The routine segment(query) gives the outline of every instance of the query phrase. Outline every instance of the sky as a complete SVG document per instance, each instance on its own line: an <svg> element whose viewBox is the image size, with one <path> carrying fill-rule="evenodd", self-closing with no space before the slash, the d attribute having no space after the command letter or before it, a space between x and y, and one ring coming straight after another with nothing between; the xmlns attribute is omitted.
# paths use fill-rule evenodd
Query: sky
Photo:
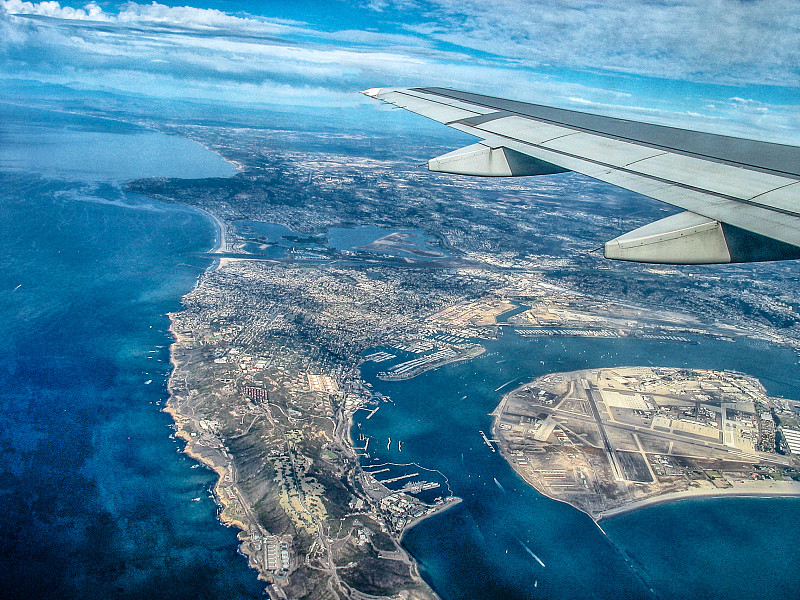
<svg viewBox="0 0 800 600"><path fill-rule="evenodd" d="M190 99L212 103L312 110L316 107L361 108L370 101L355 92L371 87L436 85L604 114L800 144L800 10L795 0L663 0L611 2L576 0L302 0L282 1L208 0L188 6L183 2L75 2L0 0L0 80L27 80L168 99Z"/></svg>

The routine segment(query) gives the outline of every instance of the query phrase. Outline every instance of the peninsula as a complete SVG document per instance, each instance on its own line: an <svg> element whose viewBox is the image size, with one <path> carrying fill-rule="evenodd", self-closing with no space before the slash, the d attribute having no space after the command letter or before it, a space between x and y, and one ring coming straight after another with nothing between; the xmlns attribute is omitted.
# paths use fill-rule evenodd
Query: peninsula
<svg viewBox="0 0 800 600"><path fill-rule="evenodd" d="M793 441L799 435L796 403L768 396L758 380L740 373L656 367L619 367L552 374L530 381L506 394L494 413L493 431L504 457L524 480L546 496L566 502L591 516L595 520L652 503L692 496L745 495L800 495L799 448Z"/></svg>
<svg viewBox="0 0 800 600"><path fill-rule="evenodd" d="M266 583L269 597L307 599L436 598L400 541L410 526L459 504L455 495L426 469L375 467L375 439L350 435L354 412L367 409L372 415L390 399L377 393L361 378L362 367L389 381L405 380L458 361L487 360L486 341L505 335L541 337L629 338L690 345L700 339L732 340L746 335L800 349L800 328L782 327L795 316L793 297L776 278L761 281L757 290L748 271L731 273L724 281L709 271L607 270L569 232L580 231L582 238L598 237L618 221L602 215L588 217L574 197L564 196L558 183L540 179L431 187L402 142L388 137L380 142L391 150L382 161L374 158L374 139L316 131L174 124L163 129L196 140L236 164L240 172L232 178L133 180L127 190L204 210L220 228L215 252L190 258L214 264L183 299L183 309L170 315L174 339L168 408L187 453L216 471L218 479L213 491L223 521L240 529L241 550ZM545 245L538 231L556 227L563 235ZM439 147L417 147L420 154L435 155ZM392 436L391 443L399 451L403 438ZM640 293L644 289L659 290L654 297ZM683 293L690 284L697 293Z"/></svg>

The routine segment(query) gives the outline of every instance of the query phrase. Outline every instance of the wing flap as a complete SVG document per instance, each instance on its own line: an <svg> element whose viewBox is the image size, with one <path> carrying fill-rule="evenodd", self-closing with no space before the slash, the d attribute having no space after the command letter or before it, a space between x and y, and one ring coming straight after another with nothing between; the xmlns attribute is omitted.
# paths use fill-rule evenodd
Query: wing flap
<svg viewBox="0 0 800 600"><path fill-rule="evenodd" d="M600 167L623 168L627 171L663 181L696 188L716 194L747 200L785 186L795 181L784 177L722 163L713 162L633 143L583 132L577 132L566 127L542 123L519 117L503 117L475 126L470 133L477 135L487 132L506 139L502 142L512 141L556 151L564 155L563 161L575 158L595 163ZM469 126L460 130L470 132Z"/></svg>
<svg viewBox="0 0 800 600"><path fill-rule="evenodd" d="M751 202L766 207L790 213L797 211L798 205L798 198L800 198L800 182L793 182L777 189L772 190L761 195L750 198Z"/></svg>
<svg viewBox="0 0 800 600"><path fill-rule="evenodd" d="M653 182L635 175L618 172L612 172L601 176L594 175L596 178L701 215L751 231L763 236L776 239L783 242L800 246L798 235L800 231L800 217L780 213L770 208L743 203L732 199L711 195L695 190L682 188L666 183Z"/></svg>
<svg viewBox="0 0 800 600"><path fill-rule="evenodd" d="M546 148L566 153L574 153L578 147L582 156L595 156L602 157L605 164L616 167L626 167L643 160L652 158L665 153L660 150L631 144L617 140L593 135L581 132L569 137L563 137L548 141L541 144Z"/></svg>
<svg viewBox="0 0 800 600"><path fill-rule="evenodd" d="M538 144L561 137L576 134L575 130L551 124L542 123L519 117L512 116L491 120L474 127L478 130L502 136L511 139L523 141L532 144Z"/></svg>

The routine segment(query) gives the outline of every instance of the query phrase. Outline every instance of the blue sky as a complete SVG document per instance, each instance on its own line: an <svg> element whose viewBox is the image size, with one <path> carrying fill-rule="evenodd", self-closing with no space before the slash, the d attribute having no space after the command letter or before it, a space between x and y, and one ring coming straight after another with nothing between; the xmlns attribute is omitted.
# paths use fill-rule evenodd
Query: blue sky
<svg viewBox="0 0 800 600"><path fill-rule="evenodd" d="M215 103L301 107L359 107L368 101L354 92L369 87L388 85L441 85L506 97L702 129L800 143L800 12L796 1L759 1L686 0L605 2L576 0L397 0L256 2L211 0L186 6L184 2L139 3L0 0L0 76L169 98L188 98Z"/></svg>

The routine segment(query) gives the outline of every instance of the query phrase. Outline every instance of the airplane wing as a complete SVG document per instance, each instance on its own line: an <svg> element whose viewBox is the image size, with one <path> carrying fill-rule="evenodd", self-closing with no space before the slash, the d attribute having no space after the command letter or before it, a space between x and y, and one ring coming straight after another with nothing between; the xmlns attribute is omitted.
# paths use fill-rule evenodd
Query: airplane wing
<svg viewBox="0 0 800 600"><path fill-rule="evenodd" d="M442 88L372 88L363 94L408 110L480 138L479 142L428 161L430 171L479 176L528 176L573 171L672 204L686 211L657 221L605 243L605 258L663 264L700 264L800 259L800 147L711 134L520 102Z"/></svg>

